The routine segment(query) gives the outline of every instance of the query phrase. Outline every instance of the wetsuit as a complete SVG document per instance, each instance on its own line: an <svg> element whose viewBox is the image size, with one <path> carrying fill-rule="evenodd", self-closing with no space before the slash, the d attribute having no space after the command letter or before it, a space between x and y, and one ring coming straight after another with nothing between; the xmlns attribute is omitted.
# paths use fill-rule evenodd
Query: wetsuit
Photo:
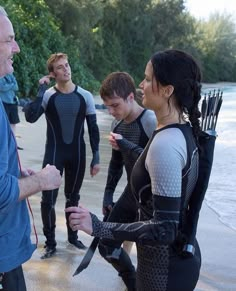
<svg viewBox="0 0 236 291"><path fill-rule="evenodd" d="M47 134L43 167L49 164L55 165L57 169L59 169L61 174L65 171L65 183L64 188L66 200L65 207L73 206L77 206L80 198L80 192L85 172L86 160L85 162L86 153L84 137L84 121L87 121L90 142L93 155L93 159L91 163L91 167L99 163L99 156L98 152L99 142L99 132L96 120L96 116L94 100L92 94L77 85L72 93L62 93L54 87L49 88L44 94L44 89L41 85L39 96L35 101L24 108L26 120L30 122L35 122L45 112L47 127ZM42 191L41 213L43 224L43 231L46 238L46 245L52 248L56 246L55 233L56 222L55 205L58 194L58 189L50 191ZM68 240L72 243L77 240L77 231L72 231L68 222L68 214L66 216L68 235Z"/></svg>
<svg viewBox="0 0 236 291"><path fill-rule="evenodd" d="M98 220L96 216L92 214L93 232L91 235L110 239L135 241L137 246L138 265L137 268L137 290L160 291L192 291L196 285L199 277L201 262L201 254L196 240L195 243L196 253L191 256L185 256L182 250L185 243L185 227L187 224L188 204L198 177L198 163L199 161L198 150L193 137L192 129L188 124L184 125L177 124L168 126L154 132L153 136L142 154L138 159L133 169L131 178L132 190L139 204L139 222L124 224L107 222L103 223Z"/></svg>
<svg viewBox="0 0 236 291"><path fill-rule="evenodd" d="M115 204L107 221L126 223L135 221L137 217L137 206L131 190L130 179L132 169L138 157L143 150L156 127L156 117L153 111L147 110L143 110L141 114L132 123L127 123L123 120L118 122L114 121L112 125L112 132L123 135L123 140L117 140L120 150L112 149L112 156L109 164L107 181L105 189L103 206L111 205L113 200L113 194L123 171L123 166L125 167L127 178L127 184L121 196ZM112 264L124 281L127 287L131 290L135 284L135 269L127 253L121 247L123 240L115 240L101 239L99 246L99 250L101 254L106 260Z"/></svg>

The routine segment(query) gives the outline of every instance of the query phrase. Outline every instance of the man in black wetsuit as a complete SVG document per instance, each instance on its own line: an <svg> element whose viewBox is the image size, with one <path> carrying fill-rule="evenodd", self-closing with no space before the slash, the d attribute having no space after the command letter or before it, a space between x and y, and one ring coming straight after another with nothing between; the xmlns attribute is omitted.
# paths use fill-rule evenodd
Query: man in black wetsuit
<svg viewBox="0 0 236 291"><path fill-rule="evenodd" d="M131 76L124 72L115 72L108 75L106 79L104 80L100 89L100 95L109 112L115 119L112 124L109 140L112 147L112 154L108 170L107 182L105 187L103 203L103 214L106 215L111 211L107 221L125 223L136 221L137 209L134 202L134 197L131 192L130 176L134 165L138 157L143 150L156 127L156 118L154 112L150 110L146 110L135 101L136 95L136 91L134 82ZM99 250L102 256L118 271L124 282L129 290L135 290L135 269L127 253L127 249L121 246L124 241L117 241L106 239L101 239L99 246ZM127 176L127 184L121 196L118 200L113 209L113 195L123 172L123 166L125 168Z"/></svg>
<svg viewBox="0 0 236 291"><path fill-rule="evenodd" d="M86 151L84 137L84 121L87 121L89 137L93 156L90 166L90 173L92 177L97 174L99 170L99 130L97 124L94 100L91 93L74 84L71 79L71 69L69 64L67 55L62 53L58 53L51 55L47 62L49 74L40 79L40 87L37 99L24 108L26 120L31 123L37 121L40 116L45 113L47 124L47 136L43 166L50 164L55 165L65 176L65 186L64 188L66 201L65 207L78 205L80 197L79 193L81 188L85 172L86 160ZM55 206L59 188L52 191L42 191L41 211L44 235L46 236L45 249L42 259L51 257L56 251L56 242L55 235L56 221ZM68 216L66 213L66 220L69 243L80 249L86 248L82 242L78 238L77 231L72 231L68 222ZM46 89L51 79L55 79L55 86Z"/></svg>

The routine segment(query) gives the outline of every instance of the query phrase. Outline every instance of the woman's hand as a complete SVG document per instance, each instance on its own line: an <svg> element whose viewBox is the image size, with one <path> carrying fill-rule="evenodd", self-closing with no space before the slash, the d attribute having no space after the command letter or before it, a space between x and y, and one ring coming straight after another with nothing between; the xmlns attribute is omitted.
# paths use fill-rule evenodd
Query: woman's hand
<svg viewBox="0 0 236 291"><path fill-rule="evenodd" d="M69 217L69 224L71 228L73 231L80 230L81 230L90 235L91 235L93 230L92 225L92 221L91 216L89 210L88 210L82 206L77 206L79 207L69 207L65 209L65 212L70 213L71 213Z"/></svg>

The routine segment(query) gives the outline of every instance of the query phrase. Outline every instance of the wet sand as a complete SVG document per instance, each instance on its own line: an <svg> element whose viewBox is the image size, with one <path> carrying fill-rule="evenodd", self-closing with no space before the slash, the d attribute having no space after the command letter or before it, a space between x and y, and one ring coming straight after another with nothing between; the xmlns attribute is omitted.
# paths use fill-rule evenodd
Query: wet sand
<svg viewBox="0 0 236 291"><path fill-rule="evenodd" d="M57 222L56 234L57 244L57 252L55 256L46 260L41 260L40 256L42 253L45 239L42 232L42 227L40 211L40 194L31 197L30 202L33 213L39 241L38 247L29 262L23 264L28 291L39 291L43 290L47 291L66 290L70 291L74 290L89 291L116 291L125 290L125 287L115 271L96 251L92 260L88 268L78 275L74 277L72 275L82 259L86 251L78 250L67 243L67 236L64 213L64 205L65 201L63 191L63 186L61 186L56 206ZM202 264L201 275L196 290L200 291L205 290L236 290L236 266L235 262L236 258L236 232L227 227L221 223L215 213L203 202L198 231L198 238L202 253ZM105 110L97 110L98 121L101 137L100 149L101 159L101 170L99 174L92 179L89 174L89 165L91 161L91 152L88 140L87 130L85 125L85 135L87 143L87 166L86 173L81 192L81 203L101 218L101 209L103 193L106 180L108 163L110 158L111 149L107 139L110 130L111 118ZM30 124L25 121L23 113L20 112L21 123L17 127L17 143L25 150L19 151L21 162L23 167L29 167L38 171L41 167L44 152L45 138L45 119L43 115L35 124ZM88 247L93 238L79 231L79 237ZM118 197L121 193L125 184L125 175L123 176L117 188L116 196ZM136 266L136 249L133 245L131 256L134 263ZM101 103L100 99L96 99L96 103ZM36 237L32 234L32 241Z"/></svg>

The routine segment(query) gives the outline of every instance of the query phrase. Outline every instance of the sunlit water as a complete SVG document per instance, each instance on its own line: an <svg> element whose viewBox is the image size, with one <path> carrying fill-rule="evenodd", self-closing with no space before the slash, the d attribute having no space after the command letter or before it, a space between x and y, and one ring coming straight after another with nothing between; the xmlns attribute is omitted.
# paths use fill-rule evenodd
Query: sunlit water
<svg viewBox="0 0 236 291"><path fill-rule="evenodd" d="M218 214L221 221L236 231L236 84L220 83L213 86L222 90L223 90L223 102L216 128L218 136L216 142L213 167L208 190L206 196L207 204ZM207 91L213 87L206 84L203 91Z"/></svg>

